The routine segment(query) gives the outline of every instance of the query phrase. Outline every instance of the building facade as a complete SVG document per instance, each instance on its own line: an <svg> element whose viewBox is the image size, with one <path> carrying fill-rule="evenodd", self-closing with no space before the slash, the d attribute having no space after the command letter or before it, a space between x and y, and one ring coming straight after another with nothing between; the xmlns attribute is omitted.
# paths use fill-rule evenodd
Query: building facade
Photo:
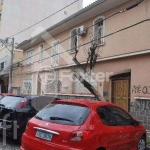
<svg viewBox="0 0 150 150"><path fill-rule="evenodd" d="M47 29L47 32L44 32L30 39L19 44L19 48L23 49L23 66L21 69L22 75L19 77L22 82L21 91L24 94L39 94L58 95L61 97L69 97L74 98L87 97L93 99L93 95L75 78L74 74L77 72L81 72L82 76L94 86L104 98L106 100L114 103L125 109L133 115L139 120L144 123L147 129L150 129L150 81L149 77L150 71L150 55L149 57L150 49L150 44L149 40L150 36L149 20L150 16L150 1L146 0L131 9L125 9L138 3L136 0L111 0L113 1L105 0L96 1L96 2L76 13L53 26ZM90 49L93 44L97 44L96 53L96 62L92 71L89 71L89 65L87 65L87 59L90 53ZM76 56L82 67L87 70L87 74L92 75L92 80L89 80L83 72L79 68L79 66L74 63L73 59L75 56L76 52L78 52ZM14 73L14 83L17 82L18 75Z"/></svg>
<svg viewBox="0 0 150 150"><path fill-rule="evenodd" d="M9 78L10 69L11 63L11 55L10 50L11 52L11 47L8 47L7 45L7 49L4 45L3 47L3 51L1 51L0 60L0 93L6 93L8 92ZM21 63L19 63L23 58L23 51L18 49L14 49L13 59L13 63L12 67L13 71L18 72L20 72L19 68L21 65ZM19 92L18 88L16 89L17 88L13 86L13 92L15 93ZM21 82L18 82L20 88L21 85Z"/></svg>

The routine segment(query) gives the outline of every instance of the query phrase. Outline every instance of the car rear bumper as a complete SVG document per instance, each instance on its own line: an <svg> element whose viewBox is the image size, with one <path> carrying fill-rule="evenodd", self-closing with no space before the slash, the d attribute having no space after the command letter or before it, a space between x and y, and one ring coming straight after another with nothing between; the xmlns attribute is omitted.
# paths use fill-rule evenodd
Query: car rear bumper
<svg viewBox="0 0 150 150"><path fill-rule="evenodd" d="M63 150L61 149L66 150L82 150L84 149L79 149L73 148L66 146L56 144L52 143L50 143L42 142L41 140L33 138L24 133L22 137L22 144L20 148L20 150L43 150L47 149L54 150Z"/></svg>

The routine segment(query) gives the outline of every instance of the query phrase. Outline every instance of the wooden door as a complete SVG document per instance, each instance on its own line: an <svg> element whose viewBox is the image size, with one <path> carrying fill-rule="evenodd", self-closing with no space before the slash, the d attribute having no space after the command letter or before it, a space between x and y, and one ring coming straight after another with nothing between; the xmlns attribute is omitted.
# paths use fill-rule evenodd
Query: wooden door
<svg viewBox="0 0 150 150"><path fill-rule="evenodd" d="M129 99L129 80L114 80L116 81L112 81L112 98L114 103L122 108L123 108L127 111L128 111Z"/></svg>

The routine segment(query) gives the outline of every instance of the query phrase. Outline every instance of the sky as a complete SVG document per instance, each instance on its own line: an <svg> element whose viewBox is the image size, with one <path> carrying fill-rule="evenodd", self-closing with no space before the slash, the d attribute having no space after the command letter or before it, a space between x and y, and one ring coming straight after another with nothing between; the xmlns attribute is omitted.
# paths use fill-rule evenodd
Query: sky
<svg viewBox="0 0 150 150"><path fill-rule="evenodd" d="M96 1L97 0L83 0L83 7L85 7L92 3Z"/></svg>

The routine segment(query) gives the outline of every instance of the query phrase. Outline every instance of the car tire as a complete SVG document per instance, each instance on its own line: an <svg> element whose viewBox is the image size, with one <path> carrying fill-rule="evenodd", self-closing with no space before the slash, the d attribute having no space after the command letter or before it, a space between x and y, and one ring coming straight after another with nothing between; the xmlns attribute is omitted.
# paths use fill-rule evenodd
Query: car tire
<svg viewBox="0 0 150 150"><path fill-rule="evenodd" d="M138 150L146 150L146 139L143 135L138 144Z"/></svg>

